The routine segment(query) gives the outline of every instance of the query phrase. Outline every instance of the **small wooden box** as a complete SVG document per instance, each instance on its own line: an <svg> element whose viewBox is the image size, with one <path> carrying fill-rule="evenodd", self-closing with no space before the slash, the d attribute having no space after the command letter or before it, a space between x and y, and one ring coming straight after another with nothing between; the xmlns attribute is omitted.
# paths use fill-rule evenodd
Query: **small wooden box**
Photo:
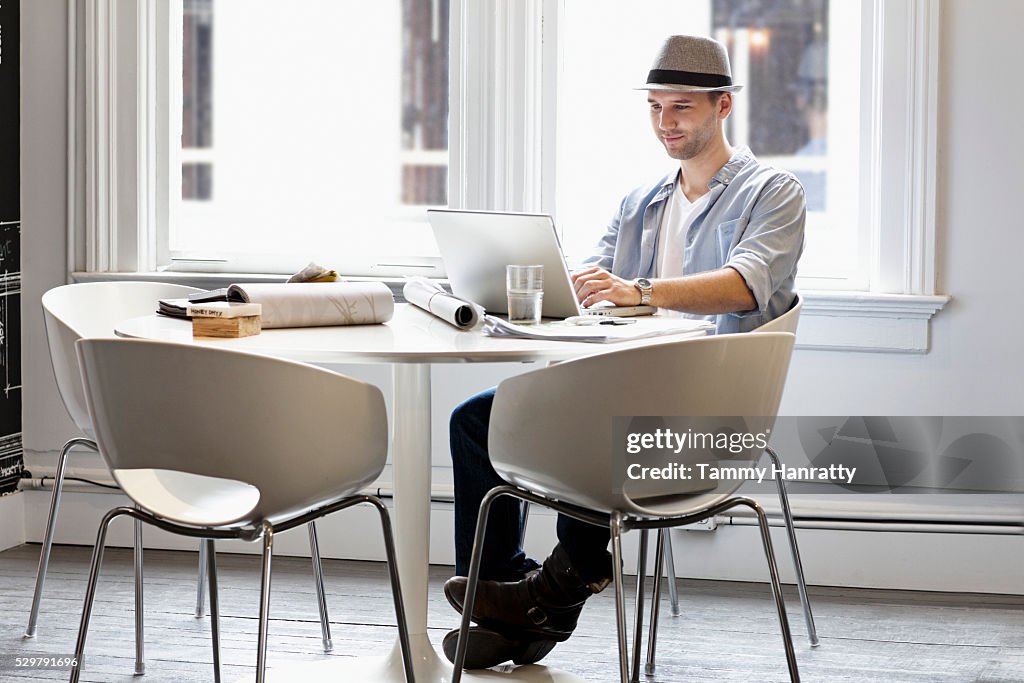
<svg viewBox="0 0 1024 683"><path fill-rule="evenodd" d="M260 304L218 301L199 304L190 304L187 310L192 319L193 337L236 338L257 335L261 330L261 317L262 309Z"/></svg>
<svg viewBox="0 0 1024 683"><path fill-rule="evenodd" d="M192 317L192 328L194 337L236 338L258 335L261 331L261 315L225 318L211 317Z"/></svg>

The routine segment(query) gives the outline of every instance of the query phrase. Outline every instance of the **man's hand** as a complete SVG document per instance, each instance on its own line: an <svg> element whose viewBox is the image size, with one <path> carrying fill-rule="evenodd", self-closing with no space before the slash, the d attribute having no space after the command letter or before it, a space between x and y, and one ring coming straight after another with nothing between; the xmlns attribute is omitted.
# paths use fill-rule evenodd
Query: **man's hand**
<svg viewBox="0 0 1024 683"><path fill-rule="evenodd" d="M600 267L592 267L587 269L572 273L571 277L577 298L583 307L589 307L601 301L609 301L616 305L623 306L640 305L641 294L631 281L619 277Z"/></svg>

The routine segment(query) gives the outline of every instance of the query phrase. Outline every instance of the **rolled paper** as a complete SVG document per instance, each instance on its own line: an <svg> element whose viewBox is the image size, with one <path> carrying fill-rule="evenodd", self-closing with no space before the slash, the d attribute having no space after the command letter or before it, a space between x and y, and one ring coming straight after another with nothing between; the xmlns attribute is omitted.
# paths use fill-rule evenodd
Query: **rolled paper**
<svg viewBox="0 0 1024 683"><path fill-rule="evenodd" d="M403 289L403 295L408 302L432 314L461 329L473 329L479 325L485 312L482 307L470 301L451 295L437 283L421 277L414 277L407 282Z"/></svg>
<svg viewBox="0 0 1024 683"><path fill-rule="evenodd" d="M252 283L231 285L228 291L228 300L258 303L262 306L262 329L275 328L373 324L387 322L394 315L394 298L389 287L381 282L326 282L322 283Z"/></svg>

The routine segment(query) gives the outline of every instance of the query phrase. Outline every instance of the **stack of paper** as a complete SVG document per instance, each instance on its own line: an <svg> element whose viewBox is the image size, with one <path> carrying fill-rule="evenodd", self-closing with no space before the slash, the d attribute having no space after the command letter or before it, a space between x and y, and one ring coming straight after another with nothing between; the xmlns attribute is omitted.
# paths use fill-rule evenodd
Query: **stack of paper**
<svg viewBox="0 0 1024 683"><path fill-rule="evenodd" d="M622 319L608 318L597 324L579 325L563 321L544 322L538 325L517 325L488 314L484 319L486 335L494 337L599 343L619 342L665 335L703 336L714 329L714 324L704 320L694 320L683 318L663 318L654 316L639 318L629 324L620 324Z"/></svg>

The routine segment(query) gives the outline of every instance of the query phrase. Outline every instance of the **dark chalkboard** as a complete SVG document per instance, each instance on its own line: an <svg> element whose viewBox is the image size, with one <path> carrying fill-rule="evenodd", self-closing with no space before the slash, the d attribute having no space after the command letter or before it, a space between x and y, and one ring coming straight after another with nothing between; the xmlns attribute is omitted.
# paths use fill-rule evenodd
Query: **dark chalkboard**
<svg viewBox="0 0 1024 683"><path fill-rule="evenodd" d="M0 495L14 490L23 468L21 397L21 350L20 203L20 133L19 0L0 0Z"/></svg>

